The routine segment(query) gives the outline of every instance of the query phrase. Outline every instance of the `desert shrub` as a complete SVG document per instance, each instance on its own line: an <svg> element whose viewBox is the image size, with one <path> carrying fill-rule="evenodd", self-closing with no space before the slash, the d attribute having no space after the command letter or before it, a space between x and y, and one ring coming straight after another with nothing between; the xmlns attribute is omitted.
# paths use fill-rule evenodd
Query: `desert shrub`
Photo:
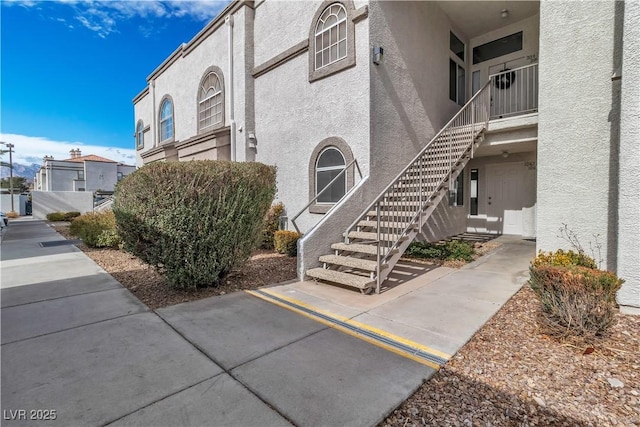
<svg viewBox="0 0 640 427"><path fill-rule="evenodd" d="M119 247L121 240L117 232L114 213L111 211L105 211L103 212L89 213L75 217L71 223L70 230L71 234L82 239L85 244L92 247Z"/></svg>
<svg viewBox="0 0 640 427"><path fill-rule="evenodd" d="M278 253L285 254L292 257L297 255L297 242L301 236L298 232L283 230L279 230L274 233L274 245L275 249Z"/></svg>
<svg viewBox="0 0 640 427"><path fill-rule="evenodd" d="M469 242L461 240L451 240L453 241L435 243L423 242L413 242L408 248L406 252L407 256L417 258L448 260L457 260L472 261L474 252L473 249L473 245Z"/></svg>
<svg viewBox="0 0 640 427"><path fill-rule="evenodd" d="M64 215L66 215L62 212L54 212L46 215L47 220L55 222L60 221L64 221Z"/></svg>
<svg viewBox="0 0 640 427"><path fill-rule="evenodd" d="M279 219L284 211L284 206L281 202L271 206L264 218L263 222L261 238L260 247L264 249L274 249L274 233L279 229Z"/></svg>
<svg viewBox="0 0 640 427"><path fill-rule="evenodd" d="M575 336L588 338L604 334L614 324L616 308L615 295L624 281L612 273L578 265L561 266L551 265L532 265L530 269L530 285L537 297L541 303L543 318L550 333L557 336Z"/></svg>
<svg viewBox="0 0 640 427"><path fill-rule="evenodd" d="M172 286L195 288L217 285L233 268L246 261L259 239L264 217L272 202L275 192L275 167L253 162L244 163L223 161L192 161L182 162L153 163L142 167L119 182L113 207L119 233L123 240L124 248L161 271Z"/></svg>
<svg viewBox="0 0 640 427"><path fill-rule="evenodd" d="M14 219L19 217L18 213L14 211L10 211L5 214L7 218Z"/></svg>
<svg viewBox="0 0 640 427"><path fill-rule="evenodd" d="M562 266L566 267L571 266L581 266L594 269L597 268L595 260L582 252L574 252L573 250L565 251L561 249L554 252L550 252L546 253L540 250L532 264L535 267L546 265L547 266Z"/></svg>
<svg viewBox="0 0 640 427"><path fill-rule="evenodd" d="M64 221L71 221L75 218L81 215L81 213L76 211L72 211L64 213Z"/></svg>

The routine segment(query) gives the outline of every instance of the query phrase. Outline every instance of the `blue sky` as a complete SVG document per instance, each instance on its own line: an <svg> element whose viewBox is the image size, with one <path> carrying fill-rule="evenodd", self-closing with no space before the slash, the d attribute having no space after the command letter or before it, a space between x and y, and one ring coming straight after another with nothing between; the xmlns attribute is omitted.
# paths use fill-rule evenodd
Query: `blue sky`
<svg viewBox="0 0 640 427"><path fill-rule="evenodd" d="M229 1L133 1L78 1L68 0L60 1L0 0L1 46L0 140L15 144L14 162L23 163L40 163L43 155L52 155L56 158L67 158L70 148L81 148L83 154L96 154L133 164L133 139L134 126L132 99L146 86L146 77L183 42L187 42L227 5Z"/></svg>

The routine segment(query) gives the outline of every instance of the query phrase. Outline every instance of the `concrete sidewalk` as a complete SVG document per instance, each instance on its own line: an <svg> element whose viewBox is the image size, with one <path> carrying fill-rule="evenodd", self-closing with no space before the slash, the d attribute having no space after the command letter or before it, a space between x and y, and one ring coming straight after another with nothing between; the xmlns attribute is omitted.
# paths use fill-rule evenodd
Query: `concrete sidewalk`
<svg viewBox="0 0 640 427"><path fill-rule="evenodd" d="M355 335L378 335L381 340L392 339L405 345L405 353L420 352L433 354L432 360L441 364L447 360L473 336L527 280L529 263L535 257L535 243L519 236L501 236L492 241L502 244L494 251L460 269L456 269L404 262L397 265L380 294L376 295L364 295L341 287L318 284L312 281L294 283L262 289L257 296L313 317L315 312L324 319L355 331Z"/></svg>
<svg viewBox="0 0 640 427"><path fill-rule="evenodd" d="M209 298L152 312L78 249L68 244L42 220L12 221L1 245L2 398L3 425L171 425L229 425L233 426L310 425L376 425L436 370L245 293Z"/></svg>

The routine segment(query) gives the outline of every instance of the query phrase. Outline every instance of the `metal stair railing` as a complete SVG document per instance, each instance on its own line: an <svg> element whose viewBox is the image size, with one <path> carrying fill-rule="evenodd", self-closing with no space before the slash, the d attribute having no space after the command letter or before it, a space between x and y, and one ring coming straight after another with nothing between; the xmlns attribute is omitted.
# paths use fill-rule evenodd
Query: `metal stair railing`
<svg viewBox="0 0 640 427"><path fill-rule="evenodd" d="M410 231L417 226L421 227L434 207L443 197L445 186L448 182L450 189L453 184L453 180L459 173L455 166L464 166L463 156L467 153L473 158L474 144L480 133L486 129L489 120L490 98L490 82L486 83L435 136L421 150L413 159L345 231L345 243L350 243L349 233L356 230L360 221L371 216L370 211L375 211L377 224L376 231L376 241L365 242L376 244L377 248L376 293L380 293L380 286L383 280L381 276L381 266L388 263L386 274L395 266L389 261L392 256L398 258L402 254L393 249L400 249L400 244L409 238ZM386 210L384 222L380 218Z"/></svg>

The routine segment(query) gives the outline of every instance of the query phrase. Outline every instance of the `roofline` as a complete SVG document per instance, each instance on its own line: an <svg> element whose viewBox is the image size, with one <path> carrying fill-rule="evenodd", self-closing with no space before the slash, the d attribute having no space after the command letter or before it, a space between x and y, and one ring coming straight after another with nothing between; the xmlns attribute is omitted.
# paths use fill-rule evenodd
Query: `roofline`
<svg viewBox="0 0 640 427"><path fill-rule="evenodd" d="M226 16L235 12L244 6L253 8L253 0L234 0L224 9L187 43L183 43L166 59L146 78L148 83L155 79L174 63L180 57L185 57L206 39L212 33L224 24Z"/></svg>
<svg viewBox="0 0 640 427"><path fill-rule="evenodd" d="M133 104L135 104L147 95L149 94L149 86L147 86L137 95L132 99Z"/></svg>

